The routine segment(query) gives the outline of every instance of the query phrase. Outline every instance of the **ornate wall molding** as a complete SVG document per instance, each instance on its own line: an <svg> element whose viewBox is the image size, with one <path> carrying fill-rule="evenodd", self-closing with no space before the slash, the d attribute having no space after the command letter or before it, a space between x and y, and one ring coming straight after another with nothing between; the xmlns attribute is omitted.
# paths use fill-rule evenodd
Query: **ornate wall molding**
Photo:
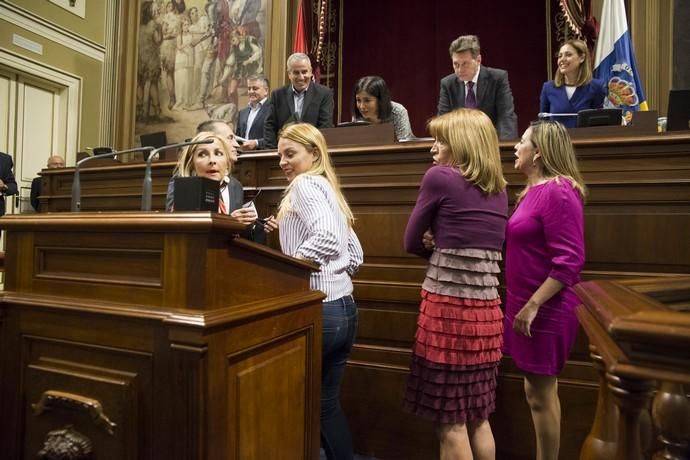
<svg viewBox="0 0 690 460"><path fill-rule="evenodd" d="M64 46L100 62L105 61L106 51L106 47L100 45L68 30L58 26L22 8L7 2L0 2L0 18L17 26L32 32L46 39Z"/></svg>
<svg viewBox="0 0 690 460"><path fill-rule="evenodd" d="M68 107L66 134L65 144L66 152L76 152L78 148L80 140L80 131L82 107L82 90L83 82L81 77L67 73L63 70L52 67L40 62L31 60L28 57L17 54L8 50L0 49L0 63L19 72L45 79L49 81L65 87ZM73 160L69 156L67 160Z"/></svg>

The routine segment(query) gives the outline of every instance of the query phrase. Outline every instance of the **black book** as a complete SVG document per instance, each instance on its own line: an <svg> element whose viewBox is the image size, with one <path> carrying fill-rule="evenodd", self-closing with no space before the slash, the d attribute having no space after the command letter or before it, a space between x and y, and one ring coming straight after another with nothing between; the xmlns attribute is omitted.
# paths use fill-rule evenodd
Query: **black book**
<svg viewBox="0 0 690 460"><path fill-rule="evenodd" d="M190 177L176 177L174 183L174 211L209 211L218 212L219 197L220 189L220 182L208 178L196 176Z"/></svg>

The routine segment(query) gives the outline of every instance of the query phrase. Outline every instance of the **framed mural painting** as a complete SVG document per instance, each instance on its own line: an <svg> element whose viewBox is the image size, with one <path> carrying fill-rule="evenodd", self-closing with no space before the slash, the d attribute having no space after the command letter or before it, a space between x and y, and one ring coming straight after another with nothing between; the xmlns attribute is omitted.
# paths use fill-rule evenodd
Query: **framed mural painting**
<svg viewBox="0 0 690 460"><path fill-rule="evenodd" d="M270 26L270 0L141 0L139 4L139 23L137 49L135 138L138 142L142 134L165 132L168 143L181 142L193 136L197 125L206 119L223 119L235 125L238 111L247 104L246 77L264 73L266 43L269 42Z"/></svg>

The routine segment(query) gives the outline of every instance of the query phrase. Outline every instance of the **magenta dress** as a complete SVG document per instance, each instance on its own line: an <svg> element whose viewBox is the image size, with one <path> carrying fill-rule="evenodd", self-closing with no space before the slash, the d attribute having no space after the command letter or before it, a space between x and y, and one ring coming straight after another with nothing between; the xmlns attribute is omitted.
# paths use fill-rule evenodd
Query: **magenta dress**
<svg viewBox="0 0 690 460"><path fill-rule="evenodd" d="M511 356L518 368L526 372L543 375L556 375L560 373L573 347L578 327L575 308L581 303L572 288L579 280L585 257L584 250L583 201L569 179L559 178L530 188L516 208L509 220L506 235L506 259L505 270L507 287L504 330L504 353ZM518 335L513 331L513 322L516 315L548 276L563 283L565 287L541 306L531 326L532 338Z"/></svg>

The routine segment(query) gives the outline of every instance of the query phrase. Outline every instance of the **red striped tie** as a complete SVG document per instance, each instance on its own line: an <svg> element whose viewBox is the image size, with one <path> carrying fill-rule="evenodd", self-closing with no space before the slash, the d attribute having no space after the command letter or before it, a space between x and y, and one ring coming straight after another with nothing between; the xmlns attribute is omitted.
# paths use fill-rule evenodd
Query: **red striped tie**
<svg viewBox="0 0 690 460"><path fill-rule="evenodd" d="M219 193L219 199L218 212L222 214L228 214L228 211L224 202L222 193L223 192Z"/></svg>

